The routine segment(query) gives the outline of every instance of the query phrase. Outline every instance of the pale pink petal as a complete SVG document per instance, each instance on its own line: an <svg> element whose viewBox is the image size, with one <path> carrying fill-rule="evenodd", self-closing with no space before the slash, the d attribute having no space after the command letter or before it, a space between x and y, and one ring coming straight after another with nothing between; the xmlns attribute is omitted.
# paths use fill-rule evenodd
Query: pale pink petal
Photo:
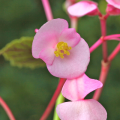
<svg viewBox="0 0 120 120"><path fill-rule="evenodd" d="M59 39L59 41L62 41L67 43L68 45L69 46L73 47L77 45L79 42L81 38L79 34L78 34L74 28L68 28L70 29L65 29L62 33Z"/></svg>
<svg viewBox="0 0 120 120"><path fill-rule="evenodd" d="M55 57L54 61L52 65L47 65L47 67L50 73L54 76L62 78L66 78L71 79L81 76L86 70L90 60L90 53L88 45L85 41L85 40L81 38L80 42L74 47L70 50L70 54L68 57L66 54L62 60L60 57Z"/></svg>
<svg viewBox="0 0 120 120"><path fill-rule="evenodd" d="M53 48L47 48L43 49L40 53L39 59L40 57L46 64L51 65L53 62L55 57L54 50Z"/></svg>
<svg viewBox="0 0 120 120"><path fill-rule="evenodd" d="M69 7L68 8L68 12L70 15L80 17L90 13L90 12L94 12L92 11L96 12L94 13L92 14L95 15L93 14L97 15L95 13L97 13L98 9L97 7L97 3L96 3L92 1L81 1Z"/></svg>
<svg viewBox="0 0 120 120"><path fill-rule="evenodd" d="M87 99L89 100L84 100L73 102L66 102L58 105L56 109L58 115L61 120L106 120L107 118L107 113L104 107L97 101L93 99Z"/></svg>
<svg viewBox="0 0 120 120"><path fill-rule="evenodd" d="M116 8L120 9L120 0L106 0L108 3L109 4L115 7Z"/></svg>
<svg viewBox="0 0 120 120"><path fill-rule="evenodd" d="M84 73L84 75L78 78L74 79L71 80L67 79L62 89L62 95L66 98L72 101L76 101L82 99L84 99L86 95L95 90L102 87L102 83L101 82L97 80L91 79L86 75Z"/></svg>
<svg viewBox="0 0 120 120"><path fill-rule="evenodd" d="M61 33L64 29L68 28L68 24L66 20L62 19L54 19L50 21L49 21L42 26L36 34L33 41L32 46L32 54L34 58L39 58L40 52L45 48L51 47L51 48L53 47L54 48L58 41L58 39Z"/></svg>
<svg viewBox="0 0 120 120"><path fill-rule="evenodd" d="M120 9L116 8L113 6L109 4L107 6L106 12L110 15L120 15Z"/></svg>
<svg viewBox="0 0 120 120"><path fill-rule="evenodd" d="M89 16L93 16L98 15L98 9L97 9L93 10L93 11L88 13L87 15Z"/></svg>

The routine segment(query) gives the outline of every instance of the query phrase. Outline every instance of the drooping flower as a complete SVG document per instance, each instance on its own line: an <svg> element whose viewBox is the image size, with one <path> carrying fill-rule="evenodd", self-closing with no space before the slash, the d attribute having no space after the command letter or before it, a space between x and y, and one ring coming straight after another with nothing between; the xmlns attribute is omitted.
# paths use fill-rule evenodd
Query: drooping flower
<svg viewBox="0 0 120 120"><path fill-rule="evenodd" d="M63 96L72 101L68 102L66 102L58 105L56 109L57 113L61 120L106 120L107 118L107 113L104 107L97 101L93 99L88 99L84 100L85 96L94 90L99 88L102 87L102 83L101 82L97 80L91 79L87 76L84 73L84 75L78 78L69 80L68 78L64 85L62 89L62 92Z"/></svg>
<svg viewBox="0 0 120 120"><path fill-rule="evenodd" d="M81 76L86 70L90 59L90 53L88 45L85 41L85 40L81 38L79 34L76 32L74 28L68 28L68 24L66 20L62 19L54 19L50 21L49 21L42 26L36 34L33 41L32 48L32 54L34 58L41 59L45 62L50 73L54 76L62 78L67 78L71 79L74 78Z"/></svg>
<svg viewBox="0 0 120 120"><path fill-rule="evenodd" d="M84 0L85 1L81 1L72 5L69 7L68 8L68 13L73 16L77 17L81 17L85 15L89 15L94 16L92 15L97 15L98 13L97 3L92 1Z"/></svg>
<svg viewBox="0 0 120 120"><path fill-rule="evenodd" d="M109 4L115 7L116 8L120 9L120 0L106 0L108 3Z"/></svg>
<svg viewBox="0 0 120 120"><path fill-rule="evenodd" d="M117 8L109 4L108 3L106 10L106 12L110 15L120 15L120 9Z"/></svg>
<svg viewBox="0 0 120 120"><path fill-rule="evenodd" d="M62 89L62 95L66 98L72 101L76 101L79 100L84 99L86 95L95 90L102 87L102 83L100 81L89 78L86 74L82 75L81 77L74 79L71 80L67 79Z"/></svg>

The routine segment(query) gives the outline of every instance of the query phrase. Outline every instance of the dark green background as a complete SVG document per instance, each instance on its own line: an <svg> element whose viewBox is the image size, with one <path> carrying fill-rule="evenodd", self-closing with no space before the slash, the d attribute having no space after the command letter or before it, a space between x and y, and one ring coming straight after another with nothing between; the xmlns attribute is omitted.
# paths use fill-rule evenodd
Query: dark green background
<svg viewBox="0 0 120 120"><path fill-rule="evenodd" d="M8 105L12 111L16 119L17 120L38 120L42 114L50 99L53 94L58 82L58 78L53 77L47 70L46 67L42 68L39 68L32 70L28 68L22 68L14 67L10 66L9 62L4 60L3 56L0 56L0 95L5 101ZM35 36L34 29L38 28L47 21L44 12L42 5L41 0L0 0L0 50L8 43L13 40L22 36ZM108 120L120 120L120 53L112 62L110 71L102 94L100 99L100 103L105 107L108 113ZM79 20L78 27L78 31L82 37L86 40L90 47L99 39L100 35L100 26L98 16L92 17L85 16ZM91 60L86 73L90 77L95 79L99 79L99 75L100 71L102 56L102 51L101 46L95 50L91 55ZM54 18L63 18L70 22L67 14L64 12L63 7L64 0L49 0L52 7ZM120 33L120 16L116 16L114 17L110 17L107 22L107 34L113 34ZM115 47L119 43L116 41L108 41L108 49L109 55ZM106 4L105 0L95 0L99 3L99 7L103 14L105 12ZM8 117L0 105L0 120L8 120ZM89 94L87 98L91 98L93 94ZM52 120L52 113L48 119L48 120Z"/></svg>

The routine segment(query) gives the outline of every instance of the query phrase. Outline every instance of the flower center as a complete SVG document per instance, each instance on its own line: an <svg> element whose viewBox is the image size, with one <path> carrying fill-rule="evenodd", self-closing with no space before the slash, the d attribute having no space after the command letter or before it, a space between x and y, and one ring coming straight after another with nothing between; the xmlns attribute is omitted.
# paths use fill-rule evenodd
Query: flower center
<svg viewBox="0 0 120 120"><path fill-rule="evenodd" d="M60 57L59 56L63 59L64 58L64 54L69 55L70 55L70 52L67 50L71 50L72 48L71 46L70 48L66 42L59 42L56 47L56 51L54 53L56 57Z"/></svg>

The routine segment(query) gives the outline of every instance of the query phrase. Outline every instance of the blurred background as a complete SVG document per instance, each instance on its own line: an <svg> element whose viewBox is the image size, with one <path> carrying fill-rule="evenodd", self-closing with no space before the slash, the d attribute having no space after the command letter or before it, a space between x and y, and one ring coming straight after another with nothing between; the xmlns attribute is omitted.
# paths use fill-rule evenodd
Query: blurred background
<svg viewBox="0 0 120 120"><path fill-rule="evenodd" d="M48 71L45 67L38 68L34 69L24 68L20 68L11 66L9 61L6 61L3 56L0 56L0 95L11 109L16 119L17 120L38 120L44 111L54 92L58 83L58 78L53 77ZM47 21L44 12L41 0L21 0L23 1L17 0L0 0L0 50L8 43L15 39L18 39L23 36L33 37L35 35L34 30L35 28L39 28ZM107 80L100 98L100 102L106 109L108 113L108 120L120 120L120 55L119 53L113 61L108 75ZM90 47L100 38L100 25L99 20L97 16L91 17L86 16L79 19L78 28L78 32L87 42ZM99 79L100 70L102 57L102 50L100 45L91 55L91 60L86 73L88 76L94 79ZM63 9L63 4L66 0L49 0L52 8L54 18L64 18L70 23L68 16ZM116 34L120 33L120 16L116 16L114 17L109 17L107 21L107 34ZM98 2L100 11L105 14L106 4L105 0L93 0ZM115 41L108 41L108 53L110 54L119 42ZM1 106L0 107L0 120L9 120L9 119ZM53 115L52 112L47 120L52 120ZM93 92L86 97L88 98L92 98Z"/></svg>

